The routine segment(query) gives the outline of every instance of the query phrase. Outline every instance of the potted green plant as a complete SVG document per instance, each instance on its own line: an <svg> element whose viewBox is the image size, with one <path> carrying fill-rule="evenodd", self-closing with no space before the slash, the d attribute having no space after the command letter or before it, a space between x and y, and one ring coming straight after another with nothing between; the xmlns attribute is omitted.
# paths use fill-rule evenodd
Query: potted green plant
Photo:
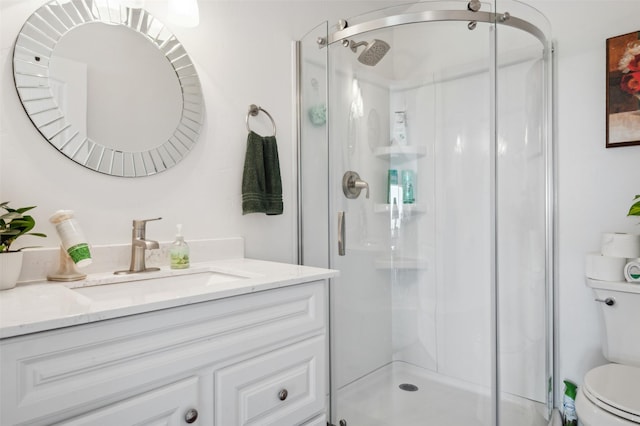
<svg viewBox="0 0 640 426"><path fill-rule="evenodd" d="M35 226L35 221L32 216L24 214L36 206L25 207L14 209L9 206L9 202L1 202L0 207L6 212L0 216L0 290L3 290L15 287L18 278L22 267L22 254L21 250L25 247L15 250L11 250L11 245L20 237L24 235L28 235L40 237L47 237L43 233L30 232Z"/></svg>
<svg viewBox="0 0 640 426"><path fill-rule="evenodd" d="M631 206L628 213L628 216L640 216L640 195L636 195L633 200L634 202Z"/></svg>

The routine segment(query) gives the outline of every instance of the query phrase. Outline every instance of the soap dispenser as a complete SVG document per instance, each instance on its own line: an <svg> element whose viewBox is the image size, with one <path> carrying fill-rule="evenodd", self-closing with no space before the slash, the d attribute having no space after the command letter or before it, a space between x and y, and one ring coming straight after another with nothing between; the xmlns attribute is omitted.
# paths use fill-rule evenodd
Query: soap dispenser
<svg viewBox="0 0 640 426"><path fill-rule="evenodd" d="M172 244L170 248L170 265L171 269L184 269L189 268L189 247L185 241L182 235L182 225L178 223L177 228L177 232L175 241Z"/></svg>

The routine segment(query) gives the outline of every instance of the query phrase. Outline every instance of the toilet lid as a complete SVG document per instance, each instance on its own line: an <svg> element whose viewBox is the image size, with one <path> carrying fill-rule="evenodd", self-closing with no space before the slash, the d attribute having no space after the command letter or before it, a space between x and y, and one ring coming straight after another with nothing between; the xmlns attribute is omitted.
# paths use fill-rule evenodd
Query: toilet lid
<svg viewBox="0 0 640 426"><path fill-rule="evenodd" d="M584 384L585 395L594 403L603 409L614 414L634 422L640 423L640 368L616 364L608 364L593 369L588 372L585 377Z"/></svg>

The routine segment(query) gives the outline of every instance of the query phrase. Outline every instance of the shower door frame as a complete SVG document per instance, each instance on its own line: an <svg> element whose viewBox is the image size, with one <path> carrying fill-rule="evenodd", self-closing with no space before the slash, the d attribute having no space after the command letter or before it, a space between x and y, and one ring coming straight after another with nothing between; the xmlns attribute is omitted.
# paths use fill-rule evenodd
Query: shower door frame
<svg viewBox="0 0 640 426"><path fill-rule="evenodd" d="M433 10L388 16L348 26L346 21L340 23L335 31L327 34L326 39L317 39L318 45L323 48L367 32L410 24L451 21L466 22L481 22L493 25L505 25L527 32L538 39L546 53L545 74L549 79L543 83L545 112L544 116L543 143L545 171L545 235L546 339L546 379L551 381L548 388L547 413L549 419L555 404L556 365L554 348L557 342L554 330L554 322L557 315L554 303L556 274L555 267L557 243L555 229L557 214L555 199L555 147L553 143L553 106L554 46L541 29L526 20L505 13L463 10ZM500 402L499 355L500 351L498 307L497 244L497 128L497 68L497 31L494 31L491 40L491 94L490 105L493 112L490 127L490 167L491 249L490 256L492 260L490 278L492 290L491 297L491 353L492 373L491 417L495 426L500 426L499 406ZM298 264L304 263L302 204L303 200L301 164L302 124L301 40L294 43L296 76L297 176L297 200ZM329 403L326 423L333 426L334 399L332 386L329 384ZM327 120L327 142L329 137L330 116ZM331 263L331 254L327 253L327 260ZM328 236L331 245L331 228Z"/></svg>

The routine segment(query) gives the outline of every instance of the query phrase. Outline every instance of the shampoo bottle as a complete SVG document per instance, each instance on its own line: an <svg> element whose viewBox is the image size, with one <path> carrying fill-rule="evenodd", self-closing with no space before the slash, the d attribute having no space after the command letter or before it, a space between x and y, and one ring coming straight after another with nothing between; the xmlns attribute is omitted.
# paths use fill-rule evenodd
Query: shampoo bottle
<svg viewBox="0 0 640 426"><path fill-rule="evenodd" d="M170 265L171 269L184 269L189 268L189 247L185 241L182 235L182 225L178 223L177 228L177 232L175 241L172 244L170 248Z"/></svg>
<svg viewBox="0 0 640 426"><path fill-rule="evenodd" d="M406 115L405 111L395 111L395 117L393 130L393 134L392 145L401 146L407 145L406 122Z"/></svg>

